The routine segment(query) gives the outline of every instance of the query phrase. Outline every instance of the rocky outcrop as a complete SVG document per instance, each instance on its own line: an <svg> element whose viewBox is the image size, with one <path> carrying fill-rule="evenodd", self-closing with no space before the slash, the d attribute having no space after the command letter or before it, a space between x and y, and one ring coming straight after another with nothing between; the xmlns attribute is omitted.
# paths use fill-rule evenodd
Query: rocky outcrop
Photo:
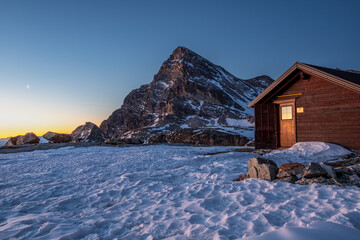
<svg viewBox="0 0 360 240"><path fill-rule="evenodd" d="M69 134L64 134L52 132L51 133L50 131L43 135L43 137L47 140L48 140L53 143L67 143L72 141L72 136Z"/></svg>
<svg viewBox="0 0 360 240"><path fill-rule="evenodd" d="M188 129L184 129L168 133L169 134L162 134L150 136L147 140L148 143L179 143L195 145L211 145L234 146L242 146L246 144L249 140L249 139L243 136L231 133L224 132L219 129L218 130L214 129L198 129L190 128Z"/></svg>
<svg viewBox="0 0 360 240"><path fill-rule="evenodd" d="M28 144L37 144L41 141L40 140L35 134L31 132L32 133L26 133L25 135L21 135L14 137L10 138L6 144L4 145L7 146L21 145Z"/></svg>
<svg viewBox="0 0 360 240"><path fill-rule="evenodd" d="M73 142L104 142L106 138L106 136L102 130L97 126L94 124L90 122L86 122L85 124L78 127L71 133L72 141Z"/></svg>
<svg viewBox="0 0 360 240"><path fill-rule="evenodd" d="M253 126L253 109L248 109L247 104L268 86L273 81L270 77L262 76L247 80L240 79L235 77L221 67L214 64L185 47L178 47L162 65L159 71L154 77L152 82L132 91L125 99L121 108L113 112L107 120L103 121L100 127L110 138L118 138L141 137L160 134L157 139L165 139L161 134L178 131L183 129L192 128L237 127L249 128Z"/></svg>
<svg viewBox="0 0 360 240"><path fill-rule="evenodd" d="M251 158L248 162L248 171L247 173L250 178L259 178L267 180L273 180L275 179L279 169L278 168L276 164L271 160L266 159L262 158Z"/></svg>

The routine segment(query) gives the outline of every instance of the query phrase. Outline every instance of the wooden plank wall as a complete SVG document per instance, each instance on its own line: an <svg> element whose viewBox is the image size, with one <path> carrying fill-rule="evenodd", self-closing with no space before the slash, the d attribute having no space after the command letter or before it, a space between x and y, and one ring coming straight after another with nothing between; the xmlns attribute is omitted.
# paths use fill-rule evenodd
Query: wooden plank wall
<svg viewBox="0 0 360 240"><path fill-rule="evenodd" d="M296 113L297 137L297 142L306 141L320 141L337 143L351 149L360 149L360 94L317 77L311 76L309 81L300 79L278 95L301 93L304 94L296 99L296 107L304 107L304 113Z"/></svg>

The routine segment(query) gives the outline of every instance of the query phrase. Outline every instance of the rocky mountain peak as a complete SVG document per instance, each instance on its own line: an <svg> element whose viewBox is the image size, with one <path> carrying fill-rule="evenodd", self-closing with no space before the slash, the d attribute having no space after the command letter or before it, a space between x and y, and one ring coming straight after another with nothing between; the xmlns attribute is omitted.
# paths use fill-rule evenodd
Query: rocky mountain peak
<svg viewBox="0 0 360 240"><path fill-rule="evenodd" d="M260 76L253 79L243 80L235 77L224 69L185 47L177 47L169 57L162 65L152 82L132 91L125 99L123 105L101 124L100 128L112 138L129 137L139 134L150 134L156 132L173 131L188 128L204 128L238 126L247 127L253 126L253 110L247 108L247 104L263 90L272 79L266 76Z"/></svg>
<svg viewBox="0 0 360 240"><path fill-rule="evenodd" d="M173 61L179 61L184 60L190 62L195 61L202 57L196 53L185 47L181 46L180 46L176 48L170 56L168 60Z"/></svg>

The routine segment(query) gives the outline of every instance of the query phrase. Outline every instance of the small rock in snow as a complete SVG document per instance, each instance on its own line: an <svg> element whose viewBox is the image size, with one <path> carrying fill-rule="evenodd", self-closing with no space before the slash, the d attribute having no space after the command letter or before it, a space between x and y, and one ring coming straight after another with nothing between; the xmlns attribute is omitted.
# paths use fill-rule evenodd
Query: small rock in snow
<svg viewBox="0 0 360 240"><path fill-rule="evenodd" d="M320 166L320 164L312 162L313 163L309 163L307 167L305 169L302 175L302 178L308 178L323 177L327 176L327 172Z"/></svg>
<svg viewBox="0 0 360 240"><path fill-rule="evenodd" d="M278 168L276 164L271 160L266 159L262 158L251 158L248 162L248 173L249 177L254 178L259 178L267 180L273 180L275 179L279 169Z"/></svg>
<svg viewBox="0 0 360 240"><path fill-rule="evenodd" d="M299 163L285 163L280 166L278 175L276 176L279 178L294 176L298 175L296 174L301 174L303 170L305 167L303 164Z"/></svg>

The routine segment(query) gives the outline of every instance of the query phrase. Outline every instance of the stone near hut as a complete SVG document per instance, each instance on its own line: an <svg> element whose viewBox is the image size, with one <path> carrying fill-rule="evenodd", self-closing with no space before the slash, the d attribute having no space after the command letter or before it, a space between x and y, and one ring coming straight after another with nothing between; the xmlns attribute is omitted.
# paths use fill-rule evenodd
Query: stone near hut
<svg viewBox="0 0 360 240"><path fill-rule="evenodd" d="M254 178L258 178L268 180L273 180L275 179L279 169L278 168L276 164L271 160L266 159L262 158L251 158L248 162L248 173L249 177Z"/></svg>
<svg viewBox="0 0 360 240"><path fill-rule="evenodd" d="M319 177L309 178L303 178L295 182L297 184L303 185L316 184L333 185L344 186L335 180L336 179L330 178L326 178L322 176Z"/></svg>
<svg viewBox="0 0 360 240"><path fill-rule="evenodd" d="M280 181L291 183L296 183L294 182L298 181L298 177L293 175L291 176L290 176L279 178L279 182Z"/></svg>
<svg viewBox="0 0 360 240"><path fill-rule="evenodd" d="M303 164L297 163L285 163L280 166L279 171L277 175L278 178L281 178L295 176L302 173L302 172L305 167Z"/></svg>
<svg viewBox="0 0 360 240"><path fill-rule="evenodd" d="M309 178L326 177L328 175L326 171L322 168L320 164L312 162L313 163L309 163L309 164L305 169L302 175L302 178Z"/></svg>
<svg viewBox="0 0 360 240"><path fill-rule="evenodd" d="M64 134L52 132L51 133L50 131L45 134L44 135L43 137L48 140L54 143L67 143L72 141L72 136L69 134Z"/></svg>
<svg viewBox="0 0 360 240"><path fill-rule="evenodd" d="M333 167L329 166L322 162L321 161L320 165L327 173L328 177L335 178L337 178L336 173Z"/></svg>
<svg viewBox="0 0 360 240"><path fill-rule="evenodd" d="M239 178L238 178L232 181L242 181L249 178L249 174L247 173L240 175Z"/></svg>

